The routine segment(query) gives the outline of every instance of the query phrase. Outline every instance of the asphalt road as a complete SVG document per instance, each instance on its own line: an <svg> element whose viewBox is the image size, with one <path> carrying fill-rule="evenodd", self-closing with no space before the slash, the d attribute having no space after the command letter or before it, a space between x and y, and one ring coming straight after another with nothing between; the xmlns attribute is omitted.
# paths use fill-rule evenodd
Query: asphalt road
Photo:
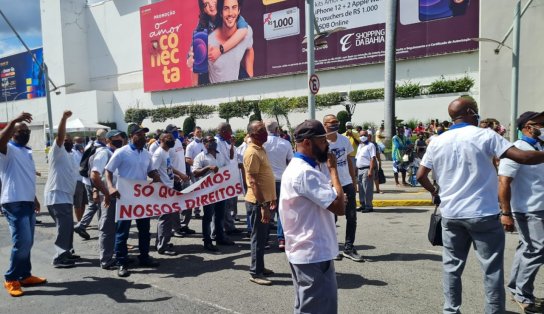
<svg viewBox="0 0 544 314"><path fill-rule="evenodd" d="M75 234L74 248L83 258L77 267L69 269L56 269L51 266L55 228L50 217L44 211L39 217L46 223L36 228L35 243L32 253L33 274L48 277L48 285L24 289L27 295L15 299L0 291L0 313L244 313L291 313L293 304L293 290L289 268L285 255L273 246L265 256L266 266L277 273L271 277L274 285L266 287L249 282L249 242L247 238L233 237L237 244L233 247L221 247L221 255L203 252L200 234L186 238L174 238L173 242L181 254L175 257L160 257L161 266L157 269L134 268L131 276L125 279L116 277L116 272L99 269L98 258L96 219L89 231L93 239L85 242ZM426 238L430 207L414 208L378 208L375 213L358 214L358 225L356 247L367 260L364 264L346 260L335 262L339 289L339 313L440 313L442 305L441 270L441 249L430 245ZM471 253L463 278L463 313L482 313L484 297L481 272L476 257ZM5 219L0 219L0 269L6 270L11 247L8 228ZM507 279L517 239L517 234L507 234L505 267ZM535 282L537 296L544 296L544 281L541 273ZM338 238L341 243L345 233L345 219L341 217L338 224ZM519 312L516 304L507 299L507 310ZM200 232L201 220L193 220L190 226ZM128 244L137 245L136 232L133 232ZM43 192L44 179L39 179L38 184L39 195ZM244 207L239 202L240 214ZM244 228L243 221L238 228ZM130 253L137 254L137 249Z"/></svg>

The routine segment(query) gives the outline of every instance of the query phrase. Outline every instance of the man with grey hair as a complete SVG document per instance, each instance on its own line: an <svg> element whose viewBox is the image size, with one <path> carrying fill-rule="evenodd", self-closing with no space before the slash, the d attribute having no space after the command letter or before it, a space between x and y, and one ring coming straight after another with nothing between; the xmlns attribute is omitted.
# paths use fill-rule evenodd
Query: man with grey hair
<svg viewBox="0 0 544 314"><path fill-rule="evenodd" d="M263 145L264 148L268 156L275 178L275 187L277 198L279 199L281 184L281 178L287 166L293 157L293 149L288 141L280 137L278 123L272 119L266 119L264 122L268 135L267 140ZM278 214L277 225L277 233L278 247L282 252L285 248L285 241L280 217Z"/></svg>
<svg viewBox="0 0 544 314"><path fill-rule="evenodd" d="M89 241L90 235L86 231L86 229L90 224L96 212L98 212L98 217L102 216L101 215L101 206L100 202L94 201L98 198L93 197L93 193L98 193L97 189L93 189L91 181L89 176L83 176L82 180L85 185L85 188L87 192L88 205L85 211L81 220L74 228L74 232L84 239ZM93 145L95 149L104 148L106 147L106 138L107 130L103 129L99 129L96 133L96 139Z"/></svg>

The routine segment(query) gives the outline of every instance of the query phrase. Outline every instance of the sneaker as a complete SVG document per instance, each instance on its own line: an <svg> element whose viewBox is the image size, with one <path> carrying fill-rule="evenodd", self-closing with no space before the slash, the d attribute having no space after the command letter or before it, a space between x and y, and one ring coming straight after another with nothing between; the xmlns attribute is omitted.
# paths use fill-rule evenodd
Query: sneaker
<svg viewBox="0 0 544 314"><path fill-rule="evenodd" d="M22 286L31 286L43 284L47 282L48 281L44 278L34 276L30 276L20 281L19 281Z"/></svg>
<svg viewBox="0 0 544 314"><path fill-rule="evenodd" d="M212 252L217 252L220 250L216 247L218 246L213 245L212 241L204 244L204 249Z"/></svg>
<svg viewBox="0 0 544 314"><path fill-rule="evenodd" d="M340 253L333 259L336 261L341 261L343 259L343 255L344 254Z"/></svg>
<svg viewBox="0 0 544 314"><path fill-rule="evenodd" d="M523 303L514 298L514 300L520 307L524 314L537 314L543 313L543 311L542 307L537 305L538 304L530 303Z"/></svg>
<svg viewBox="0 0 544 314"><path fill-rule="evenodd" d="M235 229L227 231L224 232L228 235L240 234L244 232L243 231L239 229L235 228Z"/></svg>
<svg viewBox="0 0 544 314"><path fill-rule="evenodd" d="M278 243L278 247L280 251L285 251L285 240L279 240Z"/></svg>
<svg viewBox="0 0 544 314"><path fill-rule="evenodd" d="M75 262L72 260L71 260L64 256L60 256L54 259L52 264L54 268L70 268L75 266Z"/></svg>
<svg viewBox="0 0 544 314"><path fill-rule="evenodd" d="M203 217L199 214L201 213L195 213L194 215L194 219L200 219Z"/></svg>
<svg viewBox="0 0 544 314"><path fill-rule="evenodd" d="M252 282L253 282L260 285L272 285L272 281L271 281L267 278L265 276L257 275L252 275L249 280Z"/></svg>
<svg viewBox="0 0 544 314"><path fill-rule="evenodd" d="M80 257L79 255L70 253L70 254L67 255L66 258L72 260L77 260L81 259L81 255Z"/></svg>
<svg viewBox="0 0 544 314"><path fill-rule="evenodd" d="M184 238L185 237L185 233L184 235L183 233L179 231L175 231L173 234L174 237Z"/></svg>
<svg viewBox="0 0 544 314"><path fill-rule="evenodd" d="M353 248L353 249L346 251L343 252L343 256L352 260L356 262L365 262L362 256L357 253L356 249Z"/></svg>
<svg viewBox="0 0 544 314"><path fill-rule="evenodd" d="M4 286L8 293L13 297L18 297L23 295L24 293L21 288L21 285L19 281L15 280L13 281L6 281L4 282Z"/></svg>
<svg viewBox="0 0 544 314"><path fill-rule="evenodd" d="M119 277L126 277L130 276L130 273L127 266L125 265L121 265L120 267L119 265L118 273L117 273Z"/></svg>
<svg viewBox="0 0 544 314"><path fill-rule="evenodd" d="M90 236L86 231L86 230L80 227L74 227L74 232L78 234L79 236L85 240L90 240L91 237Z"/></svg>
<svg viewBox="0 0 544 314"><path fill-rule="evenodd" d="M156 252L161 255L174 256L178 255L178 253L170 248L166 248L164 249L160 249Z"/></svg>
<svg viewBox="0 0 544 314"><path fill-rule="evenodd" d="M117 267L115 259L110 259L109 261L101 263L101 265L100 265L102 269L109 270L115 269Z"/></svg>
<svg viewBox="0 0 544 314"><path fill-rule="evenodd" d="M154 268L159 266L160 264L151 257L149 255L148 257L140 259L139 264L142 267L149 267Z"/></svg>
<svg viewBox="0 0 544 314"><path fill-rule="evenodd" d="M275 274L274 271L266 268L264 268L263 273L264 276L270 276Z"/></svg>
<svg viewBox="0 0 544 314"><path fill-rule="evenodd" d="M374 212L373 208L364 208L366 209L362 209L361 212L363 213L367 213Z"/></svg>
<svg viewBox="0 0 544 314"><path fill-rule="evenodd" d="M187 226L183 226L185 227L181 227L179 231L182 233L186 234L187 235L195 234L196 232L195 230L191 229Z"/></svg>
<svg viewBox="0 0 544 314"><path fill-rule="evenodd" d="M231 240L229 239L224 239L222 240L216 240L216 243L217 245L232 246L236 244Z"/></svg>

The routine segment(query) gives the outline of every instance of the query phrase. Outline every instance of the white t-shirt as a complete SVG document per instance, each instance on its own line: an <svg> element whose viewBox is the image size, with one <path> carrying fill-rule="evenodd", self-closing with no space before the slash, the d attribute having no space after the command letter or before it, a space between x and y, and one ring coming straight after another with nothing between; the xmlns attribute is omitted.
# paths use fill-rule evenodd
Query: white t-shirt
<svg viewBox="0 0 544 314"><path fill-rule="evenodd" d="M93 145L97 148L95 152L102 148L106 147L106 145L100 142L96 141L90 141L85 148L86 151L92 145ZM85 185L92 186L91 181L89 177L82 177L82 183L84 183ZM78 174L79 172L79 164L78 166ZM89 169L91 169L91 165L89 165ZM90 160L93 156L92 156L88 159Z"/></svg>
<svg viewBox="0 0 544 314"><path fill-rule="evenodd" d="M194 139L187 145L186 150L186 157L190 158L194 160L197 155L201 152L206 150L205 149L203 142L202 144L202 139L198 140Z"/></svg>
<svg viewBox="0 0 544 314"><path fill-rule="evenodd" d="M369 167L372 159L374 157L376 157L376 149L374 144L370 142L367 144L361 143L359 145L356 157L356 167L358 168Z"/></svg>
<svg viewBox="0 0 544 314"><path fill-rule="evenodd" d="M231 144L224 140L218 135L215 136L215 137L217 144L217 151L222 154L225 158L230 159L228 160L237 158L236 154L234 154L233 158L230 158L230 151L232 144Z"/></svg>
<svg viewBox="0 0 544 314"><path fill-rule="evenodd" d="M530 165L522 165L510 159L505 158L500 161L498 175L513 178L511 185L511 207L513 212L522 213L544 211L544 164ZM535 150L532 145L522 140L518 140L514 144L518 149L529 151ZM542 150L541 146L537 144L537 149Z"/></svg>
<svg viewBox="0 0 544 314"><path fill-rule="evenodd" d="M192 169L193 173L196 170L201 169L208 166L216 166L219 168L227 166L229 162L223 155L219 152L216 153L216 157L214 159L214 156L210 154L205 152L201 152L195 157ZM211 171L209 171L202 176L207 175Z"/></svg>
<svg viewBox="0 0 544 314"><path fill-rule="evenodd" d="M78 174L78 168L72 155L65 150L64 145L59 146L54 142L49 153L49 168L48 177L44 188L45 198L45 205L64 204L72 204L76 186Z"/></svg>
<svg viewBox="0 0 544 314"><path fill-rule="evenodd" d="M4 204L8 203L25 201L28 202L34 202L36 190L36 180L35 165L32 156L32 150L27 147L19 147L9 141L6 154L0 153L0 176L2 184L2 190L0 203Z"/></svg>
<svg viewBox="0 0 544 314"><path fill-rule="evenodd" d="M72 156L76 165L77 165L77 169L76 173L77 177L77 181L82 181L83 176L79 175L79 168L81 160L83 156L83 155L80 151L76 149L72 149Z"/></svg>
<svg viewBox="0 0 544 314"><path fill-rule="evenodd" d="M209 73L209 78L211 83L223 82L228 81L238 80L241 62L245 52L253 46L253 34L252 29L249 25L247 28L248 32L244 39L231 49L223 54L214 62L209 61L208 67ZM218 41L217 36L222 29L218 28L208 36L208 45L217 47L222 43Z"/></svg>
<svg viewBox="0 0 544 314"><path fill-rule="evenodd" d="M108 147L102 147L98 148L94 155L89 159L90 165L89 165L91 172L96 172L100 174L102 178L103 183L105 184L105 177L104 175L106 166L113 153ZM112 177L113 184L115 185L116 183L117 172L116 171Z"/></svg>
<svg viewBox="0 0 544 314"><path fill-rule="evenodd" d="M151 155L146 149L138 150L133 144L129 144L115 150L111 158L106 166L106 169L114 174L117 169L119 177L135 180L147 180L147 174L152 171L151 159Z"/></svg>
<svg viewBox="0 0 544 314"><path fill-rule="evenodd" d="M337 134L337 139L335 142L329 141L329 151L335 154L337 161L337 168L341 185L345 186L353 183L348 164L348 155L353 151L353 147L347 137L341 134Z"/></svg>
<svg viewBox="0 0 544 314"><path fill-rule="evenodd" d="M158 171L162 182L169 187L173 189L174 183L174 176L172 158L170 153L173 149L173 148L167 151L161 148L156 150L152 157L152 168Z"/></svg>
<svg viewBox="0 0 544 314"><path fill-rule="evenodd" d="M155 141L150 145L149 145L148 149L150 154L153 155L155 152L160 146L160 142L161 141L157 140Z"/></svg>
<svg viewBox="0 0 544 314"><path fill-rule="evenodd" d="M338 255L338 246L334 214L327 209L337 197L337 193L331 185L328 177L302 159L295 157L289 164L281 179L281 189L279 203L279 213L283 228L286 244L285 252L290 263L295 264L308 264L331 260Z"/></svg>
<svg viewBox="0 0 544 314"><path fill-rule="evenodd" d="M276 181L280 181L289 161L293 158L293 150L290 144L287 140L280 138L279 136L269 135L266 142L262 145L267 153Z"/></svg>
<svg viewBox="0 0 544 314"><path fill-rule="evenodd" d="M483 129L470 125L465 127L453 128L437 137L430 143L422 160L421 165L434 171L440 190L439 195L442 202L440 206L442 217L457 219L482 217L499 214L498 199L498 181L495 168L493 164L493 157L499 157L510 148L512 144L490 129Z"/></svg>

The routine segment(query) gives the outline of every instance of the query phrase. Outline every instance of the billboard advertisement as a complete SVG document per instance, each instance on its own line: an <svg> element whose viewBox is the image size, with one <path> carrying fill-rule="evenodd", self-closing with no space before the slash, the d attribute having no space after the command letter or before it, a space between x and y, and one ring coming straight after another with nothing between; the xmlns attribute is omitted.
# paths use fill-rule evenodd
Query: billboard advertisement
<svg viewBox="0 0 544 314"><path fill-rule="evenodd" d="M40 69L39 65L34 62L32 57L28 52L24 52L6 57L0 59L1 101L9 101L23 99L30 99L45 96L45 78ZM43 48L30 50L40 64L43 62Z"/></svg>
<svg viewBox="0 0 544 314"><path fill-rule="evenodd" d="M140 8L144 91L149 92L211 84L243 79L299 73L306 70L305 20L305 0L166 0ZM316 69L321 70L383 62L385 43L385 20L386 0L314 0L314 15L320 34L316 38ZM407 59L474 50L478 49L478 43L470 39L479 37L479 0L400 0L397 28L397 59Z"/></svg>

